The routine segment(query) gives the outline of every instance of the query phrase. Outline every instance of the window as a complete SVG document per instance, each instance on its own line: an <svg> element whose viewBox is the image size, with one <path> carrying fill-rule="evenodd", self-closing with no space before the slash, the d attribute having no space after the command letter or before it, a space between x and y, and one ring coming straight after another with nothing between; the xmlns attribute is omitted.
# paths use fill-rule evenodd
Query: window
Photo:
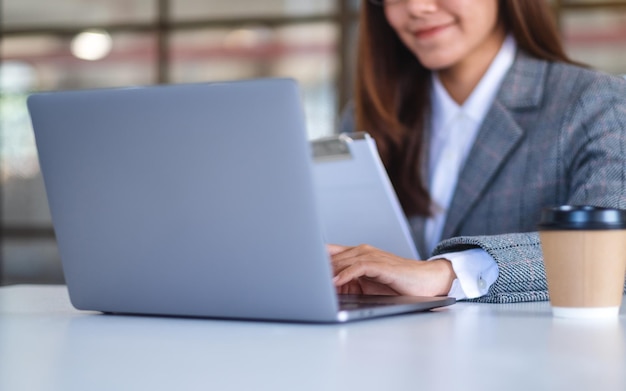
<svg viewBox="0 0 626 391"><path fill-rule="evenodd" d="M27 95L34 91L174 83L272 76L295 77L302 85L310 138L333 133L339 110L350 97L358 7L357 0L71 0L3 0L0 45L0 174L1 225L0 284L23 282L62 282L63 278L25 102ZM626 74L626 55L621 48L626 47L626 1L553 0L568 52L576 59L612 73Z"/></svg>
<svg viewBox="0 0 626 391"><path fill-rule="evenodd" d="M222 0L54 0L43 3L35 0L6 0L2 3L4 19L2 26L0 75L2 94L0 100L1 141L2 259L0 266L0 283L33 282L62 282L59 255L56 246L25 100L29 92L38 91L124 86L281 76L296 78L301 84L311 139L333 132L338 107L339 37L341 33L339 13L345 8L335 0L316 1L294 0L230 1Z"/></svg>

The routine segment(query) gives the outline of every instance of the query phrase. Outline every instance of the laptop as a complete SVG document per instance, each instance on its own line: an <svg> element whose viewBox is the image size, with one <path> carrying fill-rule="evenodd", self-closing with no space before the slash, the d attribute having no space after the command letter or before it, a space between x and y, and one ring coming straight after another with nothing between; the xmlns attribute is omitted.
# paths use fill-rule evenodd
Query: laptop
<svg viewBox="0 0 626 391"><path fill-rule="evenodd" d="M258 79L238 81L41 93L30 95L28 102L41 167L66 282L72 304L78 309L110 313L330 323L424 310L452 304L453 298L349 296L343 308L332 282L332 272L317 208L313 179L311 146L307 139L298 83L290 79Z"/></svg>
<svg viewBox="0 0 626 391"><path fill-rule="evenodd" d="M413 240L407 219L404 213L378 153L374 139L366 132L355 132L320 138L312 141L314 161L313 166L313 175L319 213L321 218L324 237L327 242L353 246L365 243L396 255L411 259L420 259Z"/></svg>

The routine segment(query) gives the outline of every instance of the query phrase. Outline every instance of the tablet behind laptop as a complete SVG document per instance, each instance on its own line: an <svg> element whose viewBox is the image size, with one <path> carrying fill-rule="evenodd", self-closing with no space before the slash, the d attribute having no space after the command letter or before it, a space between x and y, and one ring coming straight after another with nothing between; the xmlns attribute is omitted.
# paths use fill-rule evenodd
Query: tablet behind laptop
<svg viewBox="0 0 626 391"><path fill-rule="evenodd" d="M420 259L410 232L409 224L397 198L396 194L381 161L374 141L366 132L344 134L313 140L314 163L313 168L314 180L324 236L327 242L353 246L361 244L368 244L399 256L411 259Z"/></svg>
<svg viewBox="0 0 626 391"><path fill-rule="evenodd" d="M77 309L119 313L318 322L334 322L420 310L451 304L454 298L367 298L372 304L351 304L348 311L339 308L314 193L311 152L306 131L297 83L286 78L204 84L192 84L34 94L28 101L45 185L70 298Z"/></svg>

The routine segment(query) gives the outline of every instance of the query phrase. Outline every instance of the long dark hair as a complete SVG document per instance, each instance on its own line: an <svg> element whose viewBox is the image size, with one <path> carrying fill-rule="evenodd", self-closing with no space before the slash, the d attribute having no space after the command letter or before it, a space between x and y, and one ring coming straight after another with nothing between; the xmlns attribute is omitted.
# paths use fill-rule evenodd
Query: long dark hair
<svg viewBox="0 0 626 391"><path fill-rule="evenodd" d="M421 174L423 136L426 116L430 108L429 93L430 73L405 46L385 18L383 7L364 0L361 7L355 94L355 112L357 129L369 132L376 141L380 154L406 215L430 215L431 199ZM553 16L552 10L546 0L499 0L500 18L508 32L514 36L520 49L538 58L553 61L573 62L565 54Z"/></svg>

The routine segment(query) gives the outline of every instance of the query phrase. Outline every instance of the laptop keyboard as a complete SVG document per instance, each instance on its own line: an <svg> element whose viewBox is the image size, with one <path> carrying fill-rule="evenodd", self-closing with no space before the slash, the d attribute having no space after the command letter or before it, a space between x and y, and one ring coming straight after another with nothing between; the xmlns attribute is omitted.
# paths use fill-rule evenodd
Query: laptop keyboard
<svg viewBox="0 0 626 391"><path fill-rule="evenodd" d="M339 306L341 310L352 310L356 309L377 307L394 305L398 305L397 296L385 296L363 295L338 295Z"/></svg>
<svg viewBox="0 0 626 391"><path fill-rule="evenodd" d="M385 306L390 306L395 304L389 303L341 303L340 301L339 305L339 309L342 310L352 310L370 308Z"/></svg>

